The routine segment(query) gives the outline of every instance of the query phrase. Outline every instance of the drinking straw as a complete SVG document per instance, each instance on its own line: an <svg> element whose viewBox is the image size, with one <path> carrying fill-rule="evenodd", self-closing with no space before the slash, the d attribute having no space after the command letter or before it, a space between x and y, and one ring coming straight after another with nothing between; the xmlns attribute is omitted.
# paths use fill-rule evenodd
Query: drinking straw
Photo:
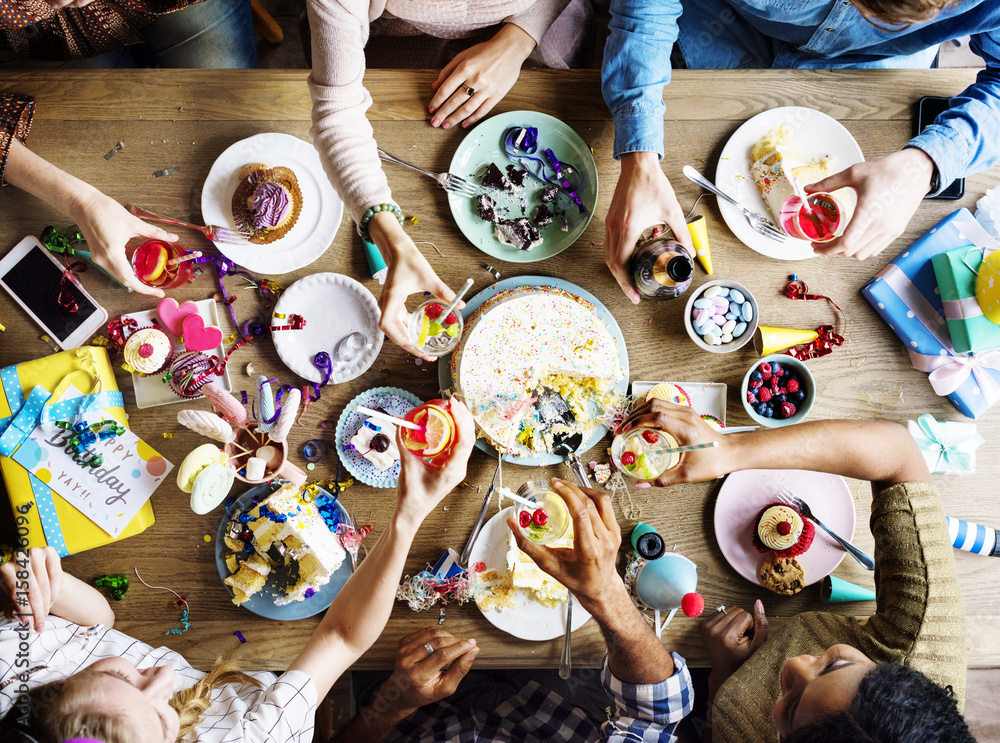
<svg viewBox="0 0 1000 743"><path fill-rule="evenodd" d="M667 454L680 453L704 449L718 447L719 443L720 442L714 441L709 443L690 445L664 449L653 450L648 453L652 454Z"/></svg>
<svg viewBox="0 0 1000 743"><path fill-rule="evenodd" d="M747 432L753 431L759 429L759 426L754 425L750 426L743 426L727 427L720 430L719 433L724 434Z"/></svg>
<svg viewBox="0 0 1000 743"><path fill-rule="evenodd" d="M538 508L540 504L516 494L508 488L504 487L499 489L501 495L529 508Z"/></svg>
<svg viewBox="0 0 1000 743"><path fill-rule="evenodd" d="M461 289L456 295L455 299L450 302L443 311L441 316L446 319L458 303L471 287L474 282L472 278L468 278Z"/></svg>
<svg viewBox="0 0 1000 743"><path fill-rule="evenodd" d="M165 264L169 267L172 267L184 262L195 260L203 255L200 251L194 251L183 257L171 259Z"/></svg>
<svg viewBox="0 0 1000 743"><path fill-rule="evenodd" d="M425 427L418 424L371 409L357 404L354 409L359 412L389 423L406 428L423 431Z"/></svg>

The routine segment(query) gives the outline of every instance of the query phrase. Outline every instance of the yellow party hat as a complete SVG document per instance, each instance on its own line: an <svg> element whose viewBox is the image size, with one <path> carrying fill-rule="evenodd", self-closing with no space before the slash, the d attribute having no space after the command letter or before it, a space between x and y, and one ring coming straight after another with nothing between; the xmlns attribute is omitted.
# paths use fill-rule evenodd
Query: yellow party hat
<svg viewBox="0 0 1000 743"><path fill-rule="evenodd" d="M711 275L713 272L713 267L707 231L707 224L704 215L699 215L687 223L695 249L697 258L707 274Z"/></svg>
<svg viewBox="0 0 1000 743"><path fill-rule="evenodd" d="M754 334L753 343L755 350L762 356L778 352L796 345L818 339L818 333L814 331L763 326L759 326Z"/></svg>

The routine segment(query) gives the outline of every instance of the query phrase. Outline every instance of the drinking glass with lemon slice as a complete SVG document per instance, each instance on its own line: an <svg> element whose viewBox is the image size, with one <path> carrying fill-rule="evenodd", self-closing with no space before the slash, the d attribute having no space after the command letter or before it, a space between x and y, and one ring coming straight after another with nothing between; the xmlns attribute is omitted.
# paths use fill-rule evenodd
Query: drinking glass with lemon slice
<svg viewBox="0 0 1000 743"><path fill-rule="evenodd" d="M523 536L535 543L542 545L550 544L561 538L568 530L571 520L568 508L562 497L545 480L532 480L527 482L518 489L517 494L533 504L532 507L523 502L516 505L515 514L519 529Z"/></svg>
<svg viewBox="0 0 1000 743"><path fill-rule="evenodd" d="M611 451L612 461L617 469L638 480L652 480L679 463L681 454L669 450L677 446L677 440L665 431L644 427L630 430L615 437L612 443Z"/></svg>
<svg viewBox="0 0 1000 743"><path fill-rule="evenodd" d="M455 440L457 428L455 421L450 412L446 401L437 398L414 408L405 416L405 420L418 426L418 428L401 428L401 436L404 447L431 465L440 466L449 458Z"/></svg>
<svg viewBox="0 0 1000 743"><path fill-rule="evenodd" d="M453 309L449 310L447 303L433 297L419 306L411 315L408 328L409 339L419 354L434 357L440 357L452 351L460 341L464 325L461 313Z"/></svg>
<svg viewBox="0 0 1000 743"><path fill-rule="evenodd" d="M182 246L157 240L151 240L137 247L131 258L132 268L136 276L142 283L155 288L170 289L183 285L190 277L193 263L189 260L182 260L188 253Z"/></svg>

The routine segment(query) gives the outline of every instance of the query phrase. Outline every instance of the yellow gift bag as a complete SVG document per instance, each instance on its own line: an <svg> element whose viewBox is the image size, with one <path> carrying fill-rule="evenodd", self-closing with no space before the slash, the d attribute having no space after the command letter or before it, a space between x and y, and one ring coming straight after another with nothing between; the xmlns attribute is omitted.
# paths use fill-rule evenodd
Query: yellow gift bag
<svg viewBox="0 0 1000 743"><path fill-rule="evenodd" d="M87 346L0 369L0 469L15 513L27 516L28 547L52 545L62 556L78 553L116 540L11 457L36 426L43 422L70 419L83 412L100 410L124 426L128 425L123 403L106 350L100 347ZM148 500L121 534L119 539L139 533L155 522L151 504ZM59 402L60 396L71 385L84 392L84 396Z"/></svg>

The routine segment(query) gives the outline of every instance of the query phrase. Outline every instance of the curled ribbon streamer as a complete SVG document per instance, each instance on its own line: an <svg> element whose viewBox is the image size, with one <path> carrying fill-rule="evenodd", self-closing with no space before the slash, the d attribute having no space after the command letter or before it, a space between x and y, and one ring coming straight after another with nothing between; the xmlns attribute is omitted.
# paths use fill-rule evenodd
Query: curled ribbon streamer
<svg viewBox="0 0 1000 743"><path fill-rule="evenodd" d="M313 359L313 364L320 370L323 375L323 381L316 387L317 399L319 394L319 388L329 384L332 374L332 361L330 355L324 351L316 353Z"/></svg>
<svg viewBox="0 0 1000 743"><path fill-rule="evenodd" d="M119 317L112 320L108 323L106 333L109 340L114 346L120 348L124 347L125 340L138 329L138 322L132 317L127 318Z"/></svg>
<svg viewBox="0 0 1000 743"><path fill-rule="evenodd" d="M929 380L935 393L941 396L950 395L963 385L971 374L974 378L988 407L1000 402L1000 384L990 372L1000 372L1000 350L994 350L966 356L931 356L908 349L912 365L919 370L929 373Z"/></svg>
<svg viewBox="0 0 1000 743"><path fill-rule="evenodd" d="M515 127L508 128L503 137L505 154L512 160L518 163L539 180L548 183L550 179L546 171L547 165L542 159L532 156L537 150L537 127Z"/></svg>
<svg viewBox="0 0 1000 743"><path fill-rule="evenodd" d="M77 284L74 274L85 272L87 267L85 263L81 261L76 261L72 263L67 263L67 267L63 272L60 281L56 301L61 313L67 316L75 316L79 310L79 303L77 299L73 294L72 289Z"/></svg>
<svg viewBox="0 0 1000 743"><path fill-rule="evenodd" d="M973 472L975 468L975 451L986 440L977 433L960 440L953 440L949 423L936 421L930 414L923 414L916 420L917 430L910 426L910 431L922 451L937 455L936 464L930 469L938 473L949 469L960 472ZM940 467L943 462L945 467Z"/></svg>
<svg viewBox="0 0 1000 743"><path fill-rule="evenodd" d="M563 189L571 199L577 206L581 214L585 214L587 210L585 206L575 191L572 185L563 173L562 163L557 159L554 153L550 148L544 151L556 174L556 181ZM580 189L584 188L584 183L581 178Z"/></svg>
<svg viewBox="0 0 1000 743"><path fill-rule="evenodd" d="M817 328L818 338L812 341L788 349L783 353L802 361L827 355L832 353L833 347L842 346L845 338L834 332L833 325L825 325Z"/></svg>

